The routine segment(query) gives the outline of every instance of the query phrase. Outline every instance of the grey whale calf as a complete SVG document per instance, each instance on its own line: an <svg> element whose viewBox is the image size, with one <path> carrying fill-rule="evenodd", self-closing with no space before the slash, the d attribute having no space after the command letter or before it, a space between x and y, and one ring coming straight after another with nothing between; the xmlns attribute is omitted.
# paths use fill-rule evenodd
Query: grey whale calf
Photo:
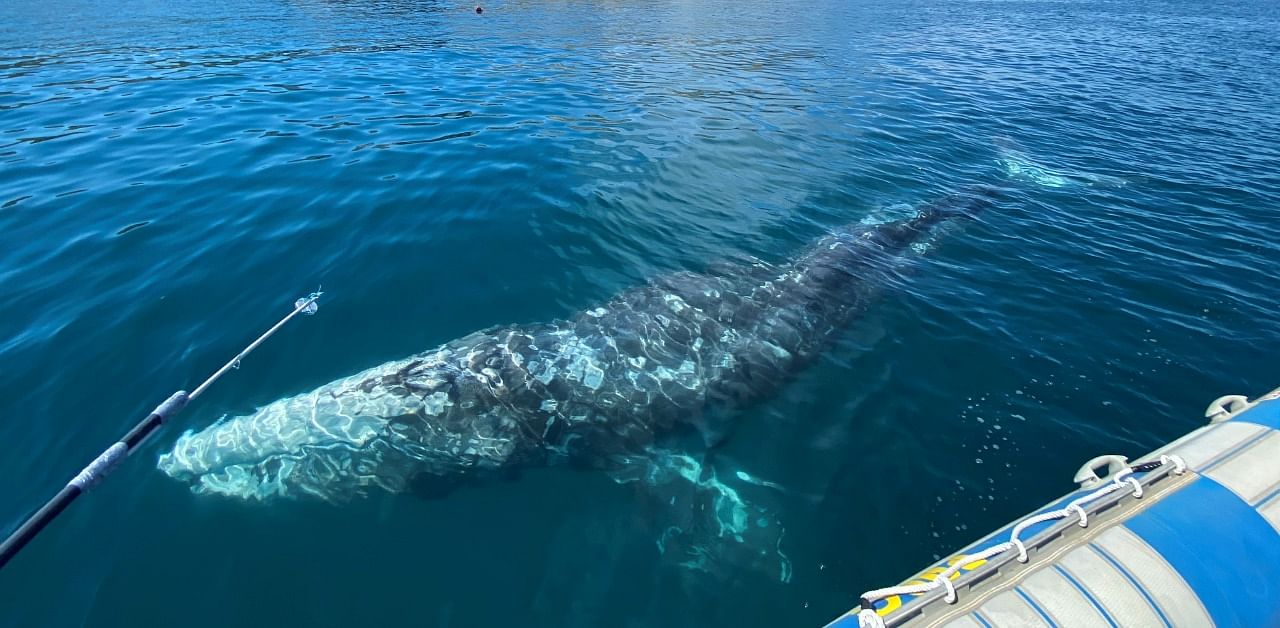
<svg viewBox="0 0 1280 628"><path fill-rule="evenodd" d="M681 272L658 278L565 320L494 327L269 404L252 414L225 420L201 431L184 433L157 464L167 475L189 482L194 491L253 500L308 498L342 502L372 489L442 493L461 483L532 467L566 463L608 470L621 480L667 485L680 479L704 488L701 509L730 510L715 527L738 541L752 524L724 526L724 520L759 518L725 486L707 477L687 455L666 456L664 437L682 430L718 433L734 407L767 394L813 357L880 294L897 267L915 255L919 244L948 218L973 215L993 201L993 189L980 188L925 204L909 219L881 224L851 224L821 237L789 262L775 266L757 263L703 273Z"/></svg>

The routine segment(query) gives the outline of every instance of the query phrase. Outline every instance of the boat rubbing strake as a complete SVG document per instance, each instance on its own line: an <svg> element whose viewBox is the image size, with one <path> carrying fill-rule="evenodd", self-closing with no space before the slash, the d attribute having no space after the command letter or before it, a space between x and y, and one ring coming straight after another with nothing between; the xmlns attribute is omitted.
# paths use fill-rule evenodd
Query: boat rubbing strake
<svg viewBox="0 0 1280 628"><path fill-rule="evenodd" d="M857 607L829 624L829 628L893 626L940 626L950 628L994 628L1018 626L1280 626L1280 393L1280 388L1252 402L1241 396L1220 397L1205 412L1211 423L1129 465L1122 456L1102 456L1088 462L1076 476L1080 489L983 538L899 586L865 593Z"/></svg>

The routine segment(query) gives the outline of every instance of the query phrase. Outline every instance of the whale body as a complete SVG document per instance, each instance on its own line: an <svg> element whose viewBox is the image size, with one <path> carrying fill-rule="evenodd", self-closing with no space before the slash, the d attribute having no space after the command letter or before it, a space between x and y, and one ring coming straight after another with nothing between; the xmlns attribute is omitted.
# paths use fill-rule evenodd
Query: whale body
<svg viewBox="0 0 1280 628"><path fill-rule="evenodd" d="M994 191L984 188L944 198L919 208L912 218L888 223L848 225L825 235L784 264L751 263L707 272L681 272L658 278L565 320L493 327L449 342L433 350L383 364L198 431L184 433L157 464L168 475L190 483L193 491L245 499L310 498L341 502L377 489L442 494L460 484L528 468L566 463L618 472L620 477L653 480L691 474L686 463L631 470L652 462L668 435L683 432L718 434L735 407L766 395L814 357L881 293L898 268L917 253L918 245L948 218L973 215L992 202Z"/></svg>

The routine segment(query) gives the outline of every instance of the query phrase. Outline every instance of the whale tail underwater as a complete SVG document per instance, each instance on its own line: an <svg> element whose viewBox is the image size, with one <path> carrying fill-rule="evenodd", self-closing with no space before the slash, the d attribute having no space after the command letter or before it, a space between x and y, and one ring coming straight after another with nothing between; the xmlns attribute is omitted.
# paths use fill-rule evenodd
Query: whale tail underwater
<svg viewBox="0 0 1280 628"><path fill-rule="evenodd" d="M769 394L814 357L877 298L898 269L915 257L939 226L958 218L975 216L995 201L997 188L977 187L923 205L908 219L880 224L850 224L826 234L783 265L756 263L704 273L680 272L660 277L564 320L493 327L446 343L429 351L383 364L180 437L157 464L168 476L188 482L195 492L253 500L306 497L340 503L375 489L440 496L461 485L536 467L565 464L606 471L621 483L635 483L672 504L674 521L658 538L659 550L686 567L709 570L720 564L745 562L788 581L791 568L780 548L782 527L772 514L747 502L693 451L681 446L682 434L721 438L735 408Z"/></svg>
<svg viewBox="0 0 1280 628"><path fill-rule="evenodd" d="M1129 182L1119 177L1098 174L1077 170L1054 168L1034 160L1024 151L1018 148L1016 144L1007 138L1000 138L995 143L998 156L996 161L1007 180L1035 185L1040 188L1075 188L1090 187L1102 189L1124 188Z"/></svg>

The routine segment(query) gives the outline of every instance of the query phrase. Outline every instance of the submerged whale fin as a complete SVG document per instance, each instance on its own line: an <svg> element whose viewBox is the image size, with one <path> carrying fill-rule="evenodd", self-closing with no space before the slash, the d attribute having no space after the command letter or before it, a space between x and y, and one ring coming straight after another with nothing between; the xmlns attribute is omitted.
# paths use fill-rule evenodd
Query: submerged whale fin
<svg viewBox="0 0 1280 628"><path fill-rule="evenodd" d="M710 450L720 446L728 441L734 426L733 421L734 417L732 409L726 408L707 409L690 418L688 422L701 438L703 449Z"/></svg>
<svg viewBox="0 0 1280 628"><path fill-rule="evenodd" d="M704 455L700 459L689 455L665 451L654 451L647 456L630 459L626 465L612 473L616 482L634 486L649 510L643 515L655 524L655 542L662 558L683 569L719 576L737 576L747 570L788 583L792 576L792 564L781 548L785 531L774 513L744 498L739 488L726 483L725 479L737 478L753 485L780 488L773 484L758 480L746 473L727 474L724 480Z"/></svg>

